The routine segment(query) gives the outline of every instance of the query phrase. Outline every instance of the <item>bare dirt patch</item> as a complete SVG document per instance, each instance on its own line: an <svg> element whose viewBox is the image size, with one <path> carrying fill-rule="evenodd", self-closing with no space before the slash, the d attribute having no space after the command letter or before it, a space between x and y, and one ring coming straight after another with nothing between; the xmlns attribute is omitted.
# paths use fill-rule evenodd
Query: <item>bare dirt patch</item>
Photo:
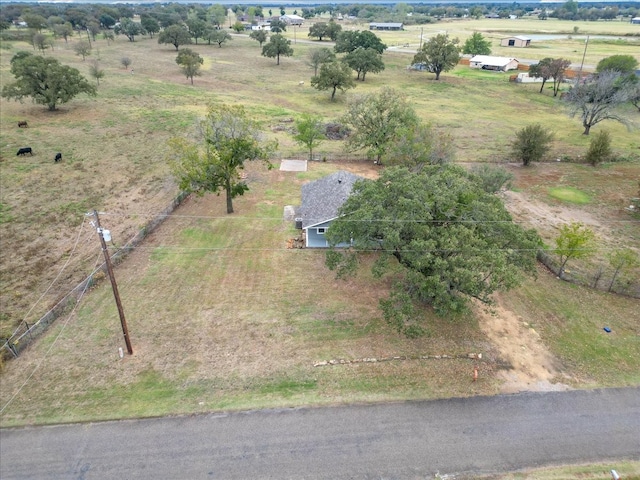
<svg viewBox="0 0 640 480"><path fill-rule="evenodd" d="M476 303L474 310L479 320L481 329L499 352L499 362L504 366L503 370L498 371L498 375L504 382L500 388L500 393L514 393L522 391L550 391L567 390L569 386L553 382L560 374L559 363L542 342L540 336L532 324L528 323L522 318L503 306L500 295L495 295L496 304L491 308Z"/></svg>

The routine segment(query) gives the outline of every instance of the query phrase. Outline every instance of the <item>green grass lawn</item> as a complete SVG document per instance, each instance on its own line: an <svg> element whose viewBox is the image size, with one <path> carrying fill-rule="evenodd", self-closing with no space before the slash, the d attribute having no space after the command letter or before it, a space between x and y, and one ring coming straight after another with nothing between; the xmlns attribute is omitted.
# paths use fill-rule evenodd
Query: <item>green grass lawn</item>
<svg viewBox="0 0 640 480"><path fill-rule="evenodd" d="M580 205L588 204L592 201L590 197L584 192L578 189L571 187L554 187L548 189L548 194L553 198L563 201Z"/></svg>

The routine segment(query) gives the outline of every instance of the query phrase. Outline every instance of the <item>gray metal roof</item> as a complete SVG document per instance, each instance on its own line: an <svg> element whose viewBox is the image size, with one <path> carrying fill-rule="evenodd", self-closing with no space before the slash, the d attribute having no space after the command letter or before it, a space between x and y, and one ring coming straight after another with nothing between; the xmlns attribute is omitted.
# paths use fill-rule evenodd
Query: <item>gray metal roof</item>
<svg viewBox="0 0 640 480"><path fill-rule="evenodd" d="M363 180L364 178L346 171L339 171L315 181L306 184L302 186L302 201L299 213L299 218L302 218L302 229L337 218L338 210L346 200L350 194L354 183L358 180Z"/></svg>

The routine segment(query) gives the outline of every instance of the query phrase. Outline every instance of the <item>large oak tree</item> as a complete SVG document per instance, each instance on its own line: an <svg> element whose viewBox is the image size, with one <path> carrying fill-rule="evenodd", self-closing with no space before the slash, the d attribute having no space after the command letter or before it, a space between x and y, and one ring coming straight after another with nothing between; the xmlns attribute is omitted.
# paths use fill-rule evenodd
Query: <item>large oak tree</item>
<svg viewBox="0 0 640 480"><path fill-rule="evenodd" d="M96 96L96 88L83 77L77 69L63 65L57 60L53 58L46 58L26 52L19 52L11 60L11 72L15 77L17 81L5 85L2 91L2 97L22 101L24 97L31 97L36 104L46 105L50 111L55 110L58 105L69 101L80 93L85 93L92 96Z"/></svg>
<svg viewBox="0 0 640 480"><path fill-rule="evenodd" d="M401 330L409 333L416 320L411 305L429 304L440 314L464 311L469 297L489 304L491 294L498 290L507 290L518 285L525 275L535 273L536 255L540 242L534 230L527 231L513 222L501 199L485 191L476 180L461 167L449 164L442 166L427 166L417 174L399 166L385 169L378 180L356 181L351 195L340 209L339 216L328 229L326 239L333 245L352 242L352 249L332 249L327 252L327 265L341 276L355 273L361 252L378 252L372 272L380 276L392 270L398 280L389 298L380 302L385 316Z"/></svg>
<svg viewBox="0 0 640 480"><path fill-rule="evenodd" d="M227 214L234 213L232 199L244 194L249 189L241 174L245 161L262 160L271 168L269 157L276 147L275 143L262 141L258 125L250 119L243 106L211 105L206 117L197 124L199 143L193 143L183 138L175 138L170 141L170 164L174 175L177 179L181 190L201 195L207 192L219 194L224 190L226 197Z"/></svg>

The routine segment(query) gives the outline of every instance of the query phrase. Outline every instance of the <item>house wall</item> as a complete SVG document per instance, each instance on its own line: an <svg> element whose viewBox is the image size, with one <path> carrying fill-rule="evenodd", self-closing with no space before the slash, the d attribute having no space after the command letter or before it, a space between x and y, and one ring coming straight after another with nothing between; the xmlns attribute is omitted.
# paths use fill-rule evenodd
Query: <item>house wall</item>
<svg viewBox="0 0 640 480"><path fill-rule="evenodd" d="M328 229L332 222L326 222L321 224L311 227L305 229L306 233L306 248L328 248L329 245L326 239L325 234L319 232L320 229ZM351 245L348 243L342 243L335 246L339 248L345 248Z"/></svg>

